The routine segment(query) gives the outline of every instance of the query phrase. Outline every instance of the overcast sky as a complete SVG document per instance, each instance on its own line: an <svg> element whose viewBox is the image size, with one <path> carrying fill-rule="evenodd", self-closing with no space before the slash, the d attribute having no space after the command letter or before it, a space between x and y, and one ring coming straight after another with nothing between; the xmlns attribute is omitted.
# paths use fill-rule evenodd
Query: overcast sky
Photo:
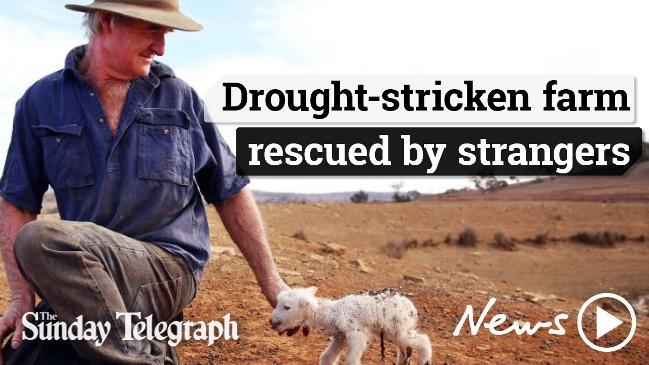
<svg viewBox="0 0 649 365"><path fill-rule="evenodd" d="M180 0L182 10L205 25L205 31L197 33L176 32L168 36L167 54L159 60L172 66L178 75L203 94L225 73L369 73L496 74L603 73L631 74L637 77L637 125L646 131L649 124L642 114L648 98L642 92L645 79L649 79L648 23L646 1L462 1L440 1L324 0L212 1ZM33 82L63 66L64 57L71 48L86 41L80 26L81 14L62 8L66 1L40 0L3 0L0 4L0 48L4 52L0 64L4 73L0 87L0 165L4 164L9 141L15 102ZM436 192L468 184L468 179L435 177L409 178L390 177L386 178L254 178L252 188L262 190L312 192L356 190L360 189L389 191L395 181L405 181L405 189ZM222 131L234 149L234 127L223 127Z"/></svg>

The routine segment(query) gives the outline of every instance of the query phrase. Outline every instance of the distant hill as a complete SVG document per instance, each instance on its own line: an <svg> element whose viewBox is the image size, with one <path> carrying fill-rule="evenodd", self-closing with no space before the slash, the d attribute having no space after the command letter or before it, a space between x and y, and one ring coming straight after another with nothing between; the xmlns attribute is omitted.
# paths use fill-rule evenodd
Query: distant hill
<svg viewBox="0 0 649 365"><path fill-rule="evenodd" d="M293 203L297 202L314 203L343 202L350 202L350 197L357 192L355 191L314 194L294 193L268 192L267 191L253 191L255 199L258 203ZM377 201L392 201L393 192L366 192L368 195L368 202Z"/></svg>
<svg viewBox="0 0 649 365"><path fill-rule="evenodd" d="M293 193L273 192L260 191L252 190L253 194L257 203L320 203L343 202L350 202L350 197L358 191L348 192L340 192L316 194ZM43 204L43 213L53 213L57 212L56 201L52 190L50 189L45 193ZM367 192L368 196L368 202L378 201L379 202L392 201L393 192Z"/></svg>
<svg viewBox="0 0 649 365"><path fill-rule="evenodd" d="M558 200L581 201L605 201L609 202L626 201L640 201L649 202L649 161L640 162L623 177L574 177L570 176L549 178L539 182L528 182L511 185L493 192L481 193L475 190L446 194L435 195L426 199L441 200Z"/></svg>

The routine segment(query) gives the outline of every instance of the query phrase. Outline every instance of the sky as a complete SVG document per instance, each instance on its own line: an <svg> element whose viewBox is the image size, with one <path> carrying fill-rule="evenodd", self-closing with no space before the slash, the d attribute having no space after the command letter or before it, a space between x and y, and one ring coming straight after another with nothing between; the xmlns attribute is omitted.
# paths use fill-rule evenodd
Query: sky
<svg viewBox="0 0 649 365"><path fill-rule="evenodd" d="M158 59L170 66L202 95L224 74L284 73L509 74L632 74L637 78L636 101L636 125L647 131L649 123L642 113L649 100L642 92L644 80L649 80L648 13L647 1L484 1L475 1L293 0L218 0L214 1L180 0L181 10L204 25L205 30L197 33L175 32L168 36L165 56ZM0 48L5 56L0 59L0 65L4 73L0 88L0 167L4 164L10 138L15 103L29 86L43 76L62 68L65 56L70 49L86 42L81 24L81 14L64 9L65 0L3 0L0 4ZM388 177L376 178L253 178L252 188L258 190L315 193L319 192L364 190L389 191L395 182L402 181L405 189L429 193L470 185L468 178L451 178L432 176L415 178ZM221 131L234 150L235 126L222 126Z"/></svg>

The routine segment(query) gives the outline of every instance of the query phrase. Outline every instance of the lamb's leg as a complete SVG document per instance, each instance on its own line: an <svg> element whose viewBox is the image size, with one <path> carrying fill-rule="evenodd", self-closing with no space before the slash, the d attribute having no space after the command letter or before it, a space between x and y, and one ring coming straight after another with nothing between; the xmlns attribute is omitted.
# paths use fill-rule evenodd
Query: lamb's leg
<svg viewBox="0 0 649 365"><path fill-rule="evenodd" d="M341 335L337 335L332 337L331 341L325 351L321 354L319 364L322 365L336 365L338 362L339 356L345 345L345 337Z"/></svg>
<svg viewBox="0 0 649 365"><path fill-rule="evenodd" d="M346 339L346 343L349 349L349 353L347 354L346 361L346 365L361 365L361 358L367 347L371 338L371 336L365 333L357 331L351 334L347 334Z"/></svg>
<svg viewBox="0 0 649 365"><path fill-rule="evenodd" d="M418 363L420 365L432 365L432 347L428 336L424 334L421 334L413 330L406 335L398 339L399 347L407 350L409 348L415 351L419 360ZM404 363L407 363L407 359L406 359Z"/></svg>
<svg viewBox="0 0 649 365"><path fill-rule="evenodd" d="M406 345L399 343L398 345L397 354L396 365L409 365L412 354L412 348Z"/></svg>

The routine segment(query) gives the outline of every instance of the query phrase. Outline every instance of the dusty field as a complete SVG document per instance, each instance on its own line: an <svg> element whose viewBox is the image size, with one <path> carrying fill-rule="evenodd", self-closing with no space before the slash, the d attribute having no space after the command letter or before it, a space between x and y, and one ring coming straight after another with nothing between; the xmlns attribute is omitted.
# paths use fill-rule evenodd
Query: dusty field
<svg viewBox="0 0 649 365"><path fill-rule="evenodd" d="M403 204L264 205L262 209L279 266L286 271L285 277L294 282L318 286L321 295L334 297L370 288L395 287L410 295L419 308L422 327L430 336L435 345L435 364L514 363L616 363L641 364L649 362L649 318L642 316L636 335L624 350L611 354L600 354L587 347L577 335L576 314L583 301L595 293L613 291L632 298L649 293L649 243L622 243L613 248L592 248L576 243L562 241L539 247L521 243L517 252L505 252L491 248L489 242L497 230L518 239L547 231L554 237L567 237L579 230L595 230L608 229L634 236L649 233L649 205L628 203L609 204L573 202L423 202ZM211 348L201 343L187 343L181 348L188 363L314 364L327 341L323 336L279 337L267 328L267 319L270 309L262 298L249 269L238 255L222 254L214 257L196 302L186 311L191 318L219 318L228 312L238 319L242 330L240 342L222 342ZM569 314L566 336L559 337L540 332L533 336L492 336L484 328L476 338L466 332L458 338L451 334L468 303L481 310L491 296L497 299L495 310L507 313L512 320L549 321L559 312ZM401 260L387 257L379 248L386 242L410 237L422 240L432 238L439 243L449 234L454 236L468 224L475 228L480 239L477 247L468 249L440 243L437 247L409 250ZM323 242L335 242L349 247L343 256L324 255L319 251ZM365 363L380 363L380 352L375 342L364 358ZM219 224L215 224L214 242L227 246L231 245ZM351 262L359 258L368 265L372 273L363 273ZM425 278L425 283L416 283L402 279L404 273ZM601 339L613 343L624 334L614 332ZM290 237L298 230L303 230L309 242ZM529 298L533 292L538 298Z"/></svg>
<svg viewBox="0 0 649 365"><path fill-rule="evenodd" d="M394 287L410 296L419 309L421 328L433 339L435 364L502 364L515 363L582 364L586 363L645 364L649 362L649 316L640 314L638 329L629 345L617 353L601 354L587 347L579 338L576 328L576 314L583 301L595 293L613 291L632 300L649 292L649 241L619 243L613 248L590 247L565 240L579 230L596 231L607 229L634 237L642 235L649 237L649 207L647 203L476 201L432 201L398 204L262 205L262 212L277 261L287 280L294 284L319 286L319 295L334 297L366 289ZM186 311L186 320L218 320L228 313L239 323L240 341L218 342L209 348L204 342L185 342L180 348L186 364L315 364L327 338L316 333L309 336L280 337L268 328L267 320L271 309L264 300L247 265L226 236L216 214L210 211L215 254L205 273L197 298ZM461 336L455 338L452 333L466 306L472 304L478 315L491 296L498 300L489 317L500 312L506 313L510 320L550 321L559 313L568 313L571 317L563 322L568 333L564 336L553 336L542 330L533 336L493 336L484 328L474 337L465 330ZM530 243L518 243L518 251L506 252L489 247L496 231L521 240L545 232L559 240L540 247ZM402 259L389 258L380 249L386 242L405 238L432 239L436 246L408 250ZM468 225L476 230L479 240L477 247L467 248L442 243L447 235L454 237ZM327 241L347 246L347 251L340 256L322 253L321 248ZM376 340L363 358L366 364L380 363L380 351ZM602 344L619 342L626 332L615 330L602 338ZM366 274L351 262L360 258L372 271ZM425 279L423 284L403 279L404 273ZM1 301L4 307L7 299L7 286L3 280ZM303 231L309 241L290 237L298 230ZM394 348L388 346L388 365L393 362ZM590 330L594 331L594 322L589 318Z"/></svg>

